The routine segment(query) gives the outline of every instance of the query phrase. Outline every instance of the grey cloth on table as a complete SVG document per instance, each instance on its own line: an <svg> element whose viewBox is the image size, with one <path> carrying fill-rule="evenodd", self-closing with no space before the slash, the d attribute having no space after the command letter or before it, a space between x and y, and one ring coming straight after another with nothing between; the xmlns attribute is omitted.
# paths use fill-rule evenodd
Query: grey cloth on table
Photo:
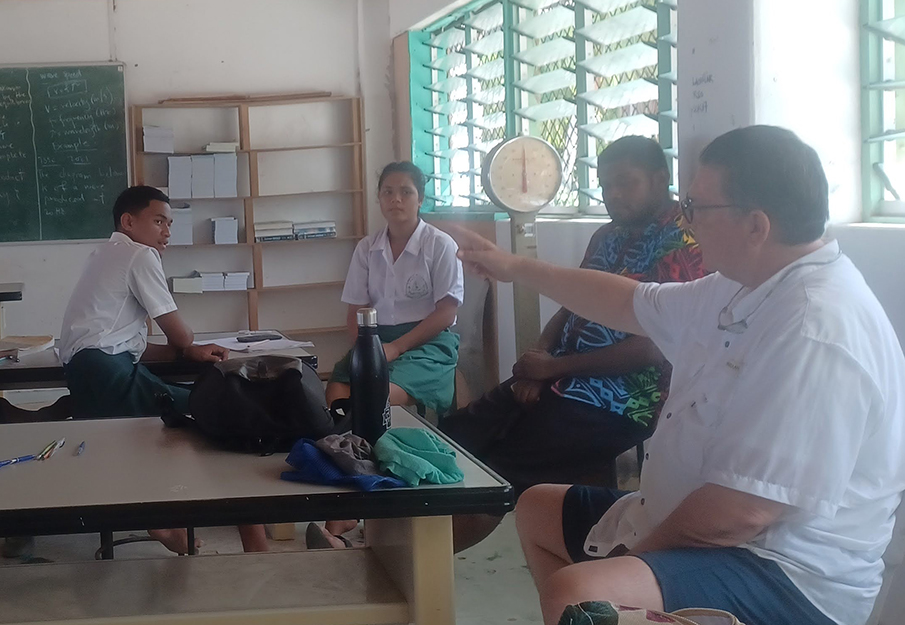
<svg viewBox="0 0 905 625"><path fill-rule="evenodd" d="M370 460L372 449L370 444L365 439L348 432L344 434L333 434L320 439L315 443L316 447L330 457L340 470L349 475L380 475L377 464Z"/></svg>

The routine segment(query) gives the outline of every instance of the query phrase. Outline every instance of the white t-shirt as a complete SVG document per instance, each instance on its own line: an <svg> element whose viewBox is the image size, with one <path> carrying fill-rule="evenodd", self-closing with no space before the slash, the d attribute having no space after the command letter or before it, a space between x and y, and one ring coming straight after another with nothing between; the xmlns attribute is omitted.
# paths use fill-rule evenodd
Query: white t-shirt
<svg viewBox="0 0 905 625"><path fill-rule="evenodd" d="M64 315L59 356L65 365L77 352L86 349L96 349L111 355L129 351L136 363L146 349L147 335L147 317L155 318L174 311L177 307L168 289L159 253L156 249L133 241L123 233L114 232L109 240L97 248L91 255L81 277L76 285Z"/></svg>
<svg viewBox="0 0 905 625"><path fill-rule="evenodd" d="M463 266L456 256L458 247L449 235L421 220L401 255L394 261L386 227L359 242L354 252L342 295L342 302L352 305L365 306L370 305L377 310L377 319L379 325L396 325L421 321L434 312L437 302L447 296L453 296L461 306L464 296Z"/></svg>
<svg viewBox="0 0 905 625"><path fill-rule="evenodd" d="M905 403L901 387L905 378L905 360L891 324L857 269L832 242L785 268L753 292L718 274L688 283L638 285L634 297L635 316L673 366L670 394L664 406L643 467L641 490L618 501L592 530L585 544L586 553L602 556L620 542L631 548L667 517L693 491L709 482L787 504L792 508L762 534L744 546L762 558L774 560L816 608L841 625L864 624L881 585L882 556L890 540L905 481ZM720 318L725 327L745 320L748 328L740 333L717 329Z"/></svg>

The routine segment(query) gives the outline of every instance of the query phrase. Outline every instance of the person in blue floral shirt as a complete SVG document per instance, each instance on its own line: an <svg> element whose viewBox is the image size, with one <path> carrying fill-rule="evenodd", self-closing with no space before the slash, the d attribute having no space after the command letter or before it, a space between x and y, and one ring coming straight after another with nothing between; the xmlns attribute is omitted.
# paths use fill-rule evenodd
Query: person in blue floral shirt
<svg viewBox="0 0 905 625"><path fill-rule="evenodd" d="M601 483L615 457L651 436L668 388L670 373L668 364L649 338L629 335L586 320L563 308L548 321L535 348L522 355L513 367L513 377L464 408L442 419L440 428L512 484L517 494L538 483ZM598 172L610 221L593 234L581 267L623 275L643 282L686 282L705 276L699 249L683 223L678 203L669 197L669 170L661 146L651 139L629 135L610 144L598 157ZM482 514L454 518L454 534L457 551L475 544L491 533L501 519Z"/></svg>

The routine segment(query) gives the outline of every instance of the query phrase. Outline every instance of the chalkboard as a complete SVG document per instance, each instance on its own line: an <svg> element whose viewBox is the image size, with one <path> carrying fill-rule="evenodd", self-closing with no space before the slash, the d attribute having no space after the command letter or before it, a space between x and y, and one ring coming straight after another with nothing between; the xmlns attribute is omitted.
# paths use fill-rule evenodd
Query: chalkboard
<svg viewBox="0 0 905 625"><path fill-rule="evenodd" d="M112 203L127 184L126 130L123 69L121 65L0 68L0 242L104 238L112 232Z"/></svg>

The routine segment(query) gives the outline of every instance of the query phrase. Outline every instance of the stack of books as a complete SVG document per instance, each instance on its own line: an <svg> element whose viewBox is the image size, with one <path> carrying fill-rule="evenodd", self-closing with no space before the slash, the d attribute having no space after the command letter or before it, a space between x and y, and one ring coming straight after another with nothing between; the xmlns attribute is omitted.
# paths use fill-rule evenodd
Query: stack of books
<svg viewBox="0 0 905 625"><path fill-rule="evenodd" d="M169 195L173 198L183 199L194 198L206 198L237 197L237 154L214 153L216 154L198 154L187 156L168 156L168 181Z"/></svg>
<svg viewBox="0 0 905 625"><path fill-rule="evenodd" d="M204 147L204 152L211 153L223 153L236 152L239 146L239 142L211 142Z"/></svg>
<svg viewBox="0 0 905 625"><path fill-rule="evenodd" d="M335 238L337 236L336 231L336 225L334 221L323 221L319 222L314 222L292 223L293 231L297 239Z"/></svg>
<svg viewBox="0 0 905 625"><path fill-rule="evenodd" d="M146 152L171 154L175 152L174 139L174 132L172 128L153 126L143 126L143 150Z"/></svg>
<svg viewBox="0 0 905 625"><path fill-rule="evenodd" d="M292 222L288 221L271 221L267 222L256 222L254 225L255 241L259 242L289 240L294 240L296 237Z"/></svg>
<svg viewBox="0 0 905 625"><path fill-rule="evenodd" d="M234 217L211 218L213 239L214 244L238 244L238 220Z"/></svg>
<svg viewBox="0 0 905 625"><path fill-rule="evenodd" d="M172 208L173 223L170 228L170 235L169 245L193 245L193 227L192 210L187 204L179 208Z"/></svg>
<svg viewBox="0 0 905 625"><path fill-rule="evenodd" d="M238 291L247 290L248 286L248 281L250 274L249 272L227 272L225 275L224 286L224 290L229 291Z"/></svg>
<svg viewBox="0 0 905 625"><path fill-rule="evenodd" d="M172 293L203 293L203 281L200 273L194 271L189 276L183 277L170 277L171 289Z"/></svg>
<svg viewBox="0 0 905 625"><path fill-rule="evenodd" d="M225 273L220 272L209 273L205 272L200 273L202 284L202 292L213 291L221 291L225 290Z"/></svg>

